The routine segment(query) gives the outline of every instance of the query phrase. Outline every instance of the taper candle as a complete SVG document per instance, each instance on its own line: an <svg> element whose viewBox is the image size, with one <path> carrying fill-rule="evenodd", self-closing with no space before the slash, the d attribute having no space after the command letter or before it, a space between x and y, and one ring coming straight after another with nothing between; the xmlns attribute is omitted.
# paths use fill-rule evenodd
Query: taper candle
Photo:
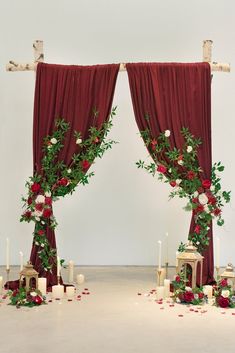
<svg viewBox="0 0 235 353"><path fill-rule="evenodd" d="M169 251L168 246L168 239L169 235L167 231L166 234L166 261L164 262L169 263L169 254L168 251L169 253L168 249Z"/></svg>
<svg viewBox="0 0 235 353"><path fill-rule="evenodd" d="M61 267L60 261L60 257L58 255L57 258L57 277L60 277Z"/></svg>
<svg viewBox="0 0 235 353"><path fill-rule="evenodd" d="M160 271L161 267L161 247L162 243L159 239L158 243L159 247L158 245L158 268Z"/></svg>
<svg viewBox="0 0 235 353"><path fill-rule="evenodd" d="M9 238L6 238L6 270L9 270L10 268L10 242Z"/></svg>

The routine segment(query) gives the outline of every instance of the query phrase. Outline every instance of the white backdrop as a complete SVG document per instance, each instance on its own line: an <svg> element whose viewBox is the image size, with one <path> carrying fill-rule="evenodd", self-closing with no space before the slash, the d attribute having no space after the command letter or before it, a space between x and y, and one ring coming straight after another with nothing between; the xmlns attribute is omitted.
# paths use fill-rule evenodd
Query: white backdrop
<svg viewBox="0 0 235 353"><path fill-rule="evenodd" d="M213 59L232 63L232 73L214 73L212 87L213 161L222 160L226 167L223 177L223 187L234 191L234 145L235 51L234 42L235 36L234 19L235 3L231 1L218 2L207 0L188 1L150 0L142 1L114 0L60 0L37 1L33 0L12 1L0 0L0 163L1 167L0 180L1 199L0 206L0 264L5 264L5 237L9 237L11 241L11 264L19 264L19 250L22 250L28 259L32 240L32 225L19 223L21 211L21 195L25 193L24 183L32 171L32 120L34 85L34 72L7 73L4 66L9 59L25 62L32 60L31 44L36 39L43 39L45 44L45 61L51 63L91 65L105 63L159 61L197 62L202 59L202 39L214 40ZM59 225L57 232L57 243L60 255L67 260L72 259L78 264L89 265L154 265L157 260L157 240L164 240L165 232L169 232L170 264L174 265L176 248L180 240L186 241L190 217L182 208L185 202L177 200L168 201L169 187L159 182L135 167L135 162L147 154L137 130L132 108L126 72L119 73L113 105L118 105L118 113L111 136L120 142L102 160L98 160L93 169L96 174L87 187L79 186L75 194L57 202L54 209ZM224 228L214 227L214 233L221 238L221 262L224 266L229 261L235 262L235 245L234 232L235 224L234 201L224 209L225 224Z"/></svg>

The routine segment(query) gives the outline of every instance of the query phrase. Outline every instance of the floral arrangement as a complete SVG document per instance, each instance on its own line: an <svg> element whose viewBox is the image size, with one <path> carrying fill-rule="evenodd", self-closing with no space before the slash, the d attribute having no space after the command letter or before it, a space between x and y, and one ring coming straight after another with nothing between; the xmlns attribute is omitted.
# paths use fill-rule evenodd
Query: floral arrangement
<svg viewBox="0 0 235 353"><path fill-rule="evenodd" d="M220 307L222 308L226 308L230 307L231 308L235 308L235 297L234 292L232 289L231 285L229 285L227 279L221 279L217 284L214 289L215 303L215 305Z"/></svg>
<svg viewBox="0 0 235 353"><path fill-rule="evenodd" d="M203 171L199 165L197 155L199 146L202 143L200 139L196 138L189 132L188 128L182 128L181 133L184 140L184 143L181 149L171 148L169 137L171 133L168 129L155 138L151 138L152 135L148 129L140 133L146 146L149 150L154 162L146 163L140 160L136 163L138 167L146 170L153 176L157 175L158 179L171 185L170 199L177 195L181 198L187 198L188 200L185 210L189 211L193 211L195 226L193 232L189 234L189 238L201 253L209 244L208 232L210 228L210 224L213 219L217 217L217 224L221 227L224 223L222 216L222 208L224 204L230 201L230 192L221 190L220 177L219 173L223 171L225 167L220 162L213 165L210 179L202 179L202 173ZM184 251L184 244L180 245L179 251Z"/></svg>
<svg viewBox="0 0 235 353"><path fill-rule="evenodd" d="M42 304L46 304L46 298L42 295L40 291L35 289L32 289L28 291L23 287L20 288L13 291L9 291L8 294L10 301L9 305L13 305L17 307L18 308L22 306L26 306L29 307L38 306Z"/></svg>
<svg viewBox="0 0 235 353"><path fill-rule="evenodd" d="M99 128L93 127L89 128L89 136L85 139L83 139L80 132L74 132L74 142L77 146L77 151L72 157L72 162L68 167L62 160L58 160L59 153L63 148L63 144L66 134L70 128L69 123L62 119L55 120L55 129L52 134L44 138L42 165L41 173L33 176L26 182L27 192L27 196L22 198L24 205L24 210L20 221L35 222L34 237L34 242L39 248L38 253L41 260L42 266L45 271L50 271L56 262L56 250L51 247L46 236L46 229L48 226L53 229L57 226L57 222L53 213L52 206L53 202L68 194L72 194L79 183L84 185L89 183L89 178L93 176L94 172L87 173L88 168L93 164L96 157L101 158L107 149L108 151L116 141L105 139L112 126L112 119L116 114L116 107L111 110L110 119ZM99 113L94 109L94 117Z"/></svg>
<svg viewBox="0 0 235 353"><path fill-rule="evenodd" d="M172 283L174 291L173 293L173 297L176 302L181 303L197 305L202 305L205 301L205 296L202 288L197 287L193 289L191 287L187 286L186 285L188 281L187 278L185 281L184 277L183 272L175 277L175 279Z"/></svg>

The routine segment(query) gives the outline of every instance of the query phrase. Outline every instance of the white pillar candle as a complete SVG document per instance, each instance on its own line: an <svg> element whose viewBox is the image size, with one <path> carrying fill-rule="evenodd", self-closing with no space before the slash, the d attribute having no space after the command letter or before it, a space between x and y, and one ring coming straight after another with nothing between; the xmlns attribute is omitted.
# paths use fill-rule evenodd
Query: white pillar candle
<svg viewBox="0 0 235 353"><path fill-rule="evenodd" d="M47 279L45 278L38 278L38 290L43 294L41 295L46 295L47 289Z"/></svg>
<svg viewBox="0 0 235 353"><path fill-rule="evenodd" d="M212 299L213 295L213 287L210 285L206 285L203 287L203 291L204 295L207 295L208 297L208 299Z"/></svg>
<svg viewBox="0 0 235 353"><path fill-rule="evenodd" d="M168 279L164 279L164 283L165 293L165 297L168 298L170 297L170 280Z"/></svg>
<svg viewBox="0 0 235 353"><path fill-rule="evenodd" d="M3 284L3 278L4 277L0 276L0 294L2 294Z"/></svg>
<svg viewBox="0 0 235 353"><path fill-rule="evenodd" d="M70 259L68 266L68 272L69 270L68 277L68 281L69 283L73 283L74 277L74 262L71 260Z"/></svg>
<svg viewBox="0 0 235 353"><path fill-rule="evenodd" d="M161 247L162 243L159 239L158 244L158 268L160 271L161 267Z"/></svg>
<svg viewBox="0 0 235 353"><path fill-rule="evenodd" d="M56 285L52 286L52 297L55 299L62 299L64 295L64 286L62 285Z"/></svg>
<svg viewBox="0 0 235 353"><path fill-rule="evenodd" d="M10 242L9 238L6 238L6 269L9 270L10 268Z"/></svg>
<svg viewBox="0 0 235 353"><path fill-rule="evenodd" d="M218 236L216 239L216 267L220 268L218 267L220 267L220 240Z"/></svg>
<svg viewBox="0 0 235 353"><path fill-rule="evenodd" d="M156 291L156 298L157 300L164 299L165 297L165 287L163 286L157 286Z"/></svg>
<svg viewBox="0 0 235 353"><path fill-rule="evenodd" d="M167 231L166 233L166 263L170 262L169 261L168 246L168 237L169 235Z"/></svg>
<svg viewBox="0 0 235 353"><path fill-rule="evenodd" d="M23 269L23 254L20 250L19 254L20 256L20 271L24 270Z"/></svg>
<svg viewBox="0 0 235 353"><path fill-rule="evenodd" d="M78 274L77 277L77 284L81 284L84 283L85 279L84 275L82 274Z"/></svg>
<svg viewBox="0 0 235 353"><path fill-rule="evenodd" d="M71 286L67 286L66 289L66 294L69 299L70 299L74 298L75 292L75 287Z"/></svg>
<svg viewBox="0 0 235 353"><path fill-rule="evenodd" d="M60 258L61 257L57 256L57 277L61 276L60 275L61 269Z"/></svg>

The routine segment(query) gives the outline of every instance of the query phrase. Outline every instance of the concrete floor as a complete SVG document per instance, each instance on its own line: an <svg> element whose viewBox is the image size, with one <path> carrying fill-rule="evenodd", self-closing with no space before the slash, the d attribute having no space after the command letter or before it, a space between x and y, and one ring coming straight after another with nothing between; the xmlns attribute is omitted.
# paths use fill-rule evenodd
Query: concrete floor
<svg viewBox="0 0 235 353"><path fill-rule="evenodd" d="M162 305L155 302L154 296L148 294L151 289L155 288L155 269L151 267L85 267L79 269L79 273L83 273L86 277L86 282L78 288L77 294L81 294L85 287L89 289L91 295L82 295L81 301L75 300L69 303L66 299L52 302L47 305L35 308L25 308L17 309L8 305L3 301L0 305L0 353L65 353L69 352L88 353L155 353L159 352L170 353L183 353L194 352L201 353L234 352L235 309L224 310L206 305L202 308L193 308L197 311L191 311L189 307L177 303L173 308L167 301ZM1 268L0 274L4 274ZM12 270L12 279L14 279Z"/></svg>

